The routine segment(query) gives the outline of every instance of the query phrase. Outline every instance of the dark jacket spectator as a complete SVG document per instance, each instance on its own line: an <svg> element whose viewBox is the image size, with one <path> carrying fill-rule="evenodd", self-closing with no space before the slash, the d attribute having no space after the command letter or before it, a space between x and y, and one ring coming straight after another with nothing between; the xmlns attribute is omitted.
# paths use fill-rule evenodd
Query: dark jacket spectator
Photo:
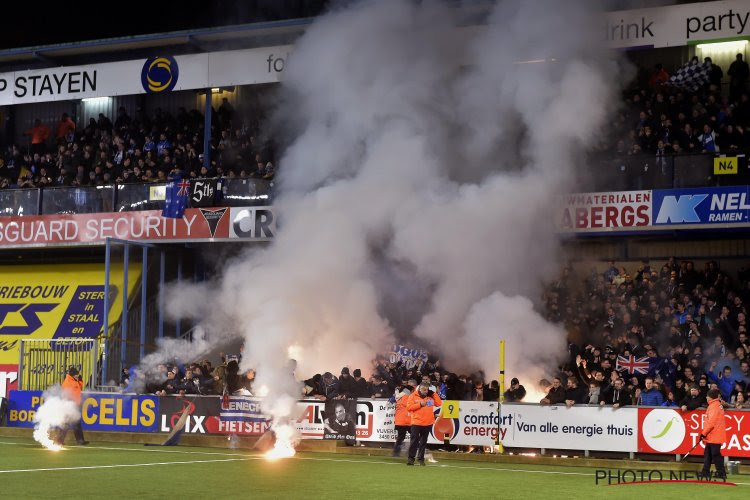
<svg viewBox="0 0 750 500"><path fill-rule="evenodd" d="M321 395L325 400L335 398L339 395L339 383L337 379L329 372L325 372L321 381Z"/></svg>
<svg viewBox="0 0 750 500"><path fill-rule="evenodd" d="M692 386L690 390L690 394L683 399L680 403L683 411L692 411L700 408L706 405L706 399L700 393L700 392L696 386Z"/></svg>
<svg viewBox="0 0 750 500"><path fill-rule="evenodd" d="M526 389L522 386L517 378L513 378L509 389L505 391L504 396L505 402L518 402L522 401L526 394Z"/></svg>
<svg viewBox="0 0 750 500"><path fill-rule="evenodd" d="M339 379L339 397L348 398L356 398L356 385L355 380L350 374L348 367L343 367Z"/></svg>
<svg viewBox="0 0 750 500"><path fill-rule="evenodd" d="M354 397L359 398L366 398L370 396L370 390L369 386L367 382L361 375L361 370L356 368L353 372L354 380Z"/></svg>
<svg viewBox="0 0 750 500"><path fill-rule="evenodd" d="M622 380L618 378L611 387L604 392L602 397L600 400L600 405L609 405L617 407L621 407L629 405L631 402L631 395L627 389L625 388Z"/></svg>
<svg viewBox="0 0 750 500"><path fill-rule="evenodd" d="M562 386L561 382L559 378L553 378L552 386L549 390L547 396L540 401L541 404L560 404L565 402L565 390Z"/></svg>

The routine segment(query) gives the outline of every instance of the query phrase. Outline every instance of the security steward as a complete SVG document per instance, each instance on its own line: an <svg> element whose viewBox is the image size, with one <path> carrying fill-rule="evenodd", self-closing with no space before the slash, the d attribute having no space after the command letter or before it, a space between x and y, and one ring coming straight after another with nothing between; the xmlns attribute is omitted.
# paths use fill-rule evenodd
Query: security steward
<svg viewBox="0 0 750 500"><path fill-rule="evenodd" d="M406 434L410 430L411 422L411 416L407 409L407 403L417 381L409 381L409 383L398 388L394 396L395 402L395 421L396 439L392 453L392 456L396 457L400 456L402 445L405 440Z"/></svg>
<svg viewBox="0 0 750 500"><path fill-rule="evenodd" d="M407 465L414 465L416 457L420 465L425 466L425 448L430 432L435 421L434 408L442 406L442 401L435 391L430 390L428 383L423 382L414 393L410 395L407 401L407 409L411 415L411 426L410 430L411 440L408 455Z"/></svg>
<svg viewBox="0 0 750 500"><path fill-rule="evenodd" d="M61 386L62 388L63 397L76 403L80 410L82 398L82 391L84 384L81 376L78 370L71 366ZM63 445L68 431L72 429L78 445L85 445L89 443L84 438L80 416L75 422L68 424L59 431L58 438L58 444Z"/></svg>
<svg viewBox="0 0 750 500"><path fill-rule="evenodd" d="M712 462L716 468L716 477L726 481L726 473L723 458L721 454L721 447L726 441L726 431L725 414L721 404L719 389L710 389L707 394L706 398L708 403L708 407L700 437L704 442L705 447L704 454L704 460L703 475L705 479L710 479L710 469Z"/></svg>

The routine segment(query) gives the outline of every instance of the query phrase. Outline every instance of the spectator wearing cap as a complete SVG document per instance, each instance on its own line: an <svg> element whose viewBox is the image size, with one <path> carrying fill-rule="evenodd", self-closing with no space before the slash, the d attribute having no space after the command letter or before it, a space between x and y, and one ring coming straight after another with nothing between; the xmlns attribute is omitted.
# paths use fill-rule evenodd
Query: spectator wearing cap
<svg viewBox="0 0 750 500"><path fill-rule="evenodd" d="M67 424L61 429L57 439L58 444L63 445L68 431L72 429L78 445L85 445L89 443L84 438L81 423L80 412L80 408L82 400L82 391L84 384L81 376L79 372L75 367L71 367L68 372L61 386L63 397L75 403L79 409L78 413L79 417L73 422Z"/></svg>
<svg viewBox="0 0 750 500"><path fill-rule="evenodd" d="M424 458L426 445L432 426L435 421L435 415L434 408L442 406L442 401L437 394L429 389L429 384L422 383L415 392L410 395L407 401L407 409L411 415L411 426L410 430L411 438L407 465L414 465L416 457L420 465L425 466Z"/></svg>
<svg viewBox="0 0 750 500"><path fill-rule="evenodd" d="M339 399L347 399L356 398L356 384L354 378L350 374L349 367L343 367L339 379L339 393L337 397Z"/></svg>
<svg viewBox="0 0 750 500"><path fill-rule="evenodd" d="M526 394L526 390L520 383L519 379L515 377L511 379L511 383L509 389L504 392L504 398L505 402L518 402L522 401Z"/></svg>

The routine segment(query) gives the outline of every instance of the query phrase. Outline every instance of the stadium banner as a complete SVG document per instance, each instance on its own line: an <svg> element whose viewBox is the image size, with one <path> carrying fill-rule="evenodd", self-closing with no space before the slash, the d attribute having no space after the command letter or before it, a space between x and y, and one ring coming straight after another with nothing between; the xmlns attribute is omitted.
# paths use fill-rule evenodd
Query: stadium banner
<svg viewBox="0 0 750 500"><path fill-rule="evenodd" d="M170 432L179 419L183 411L188 408L188 415L184 432L194 434L222 435L233 434L248 436L260 436L270 428L270 421L261 411L260 405L261 400L256 398L240 396L232 396L224 398L217 396L168 396L160 398L159 411L159 432Z"/></svg>
<svg viewBox="0 0 750 500"><path fill-rule="evenodd" d="M705 410L689 411L683 412L676 409L646 408L638 408L638 452L645 453L681 454L688 452L697 443L706 415ZM750 411L741 411L725 410L727 441L722 447L722 456L750 458ZM705 446L701 443L693 450L692 455L703 455Z"/></svg>
<svg viewBox="0 0 750 500"><path fill-rule="evenodd" d="M610 407L588 406L577 406L570 408L559 405L546 405L502 404L501 441L506 447L631 452L638 451L638 416L636 408L626 408L614 409Z"/></svg>
<svg viewBox="0 0 750 500"><path fill-rule="evenodd" d="M0 220L0 248L13 248L38 246L97 245L105 244L106 238L114 238L145 242L188 242L206 240L250 240L269 241L275 233L273 209L269 207L237 208L220 207L208 209L187 208L183 217L178 219L162 217L160 210L103 213L5 217Z"/></svg>
<svg viewBox="0 0 750 500"><path fill-rule="evenodd" d="M679 5L609 12L603 14L602 33L607 45L612 48L682 46L704 41L747 37L750 33L750 5L744 0L727 0L711 2L691 3Z"/></svg>
<svg viewBox="0 0 750 500"><path fill-rule="evenodd" d="M152 395L141 395L94 393L88 394L84 392L81 406L83 430L126 432L157 432L157 416L159 412L159 398ZM34 427L34 414L44 401L42 391L11 391L9 399L9 410L7 426L12 427Z"/></svg>
<svg viewBox="0 0 750 500"><path fill-rule="evenodd" d="M408 369L419 367L428 361L428 351L422 348L400 344L393 344L388 355L389 362L395 364L400 362Z"/></svg>
<svg viewBox="0 0 750 500"><path fill-rule="evenodd" d="M0 73L0 105L8 105L29 103L152 93L164 93L183 90L228 87L243 85L279 82L285 65L293 47L285 45L268 47L173 56L168 53L146 59L130 60L81 66L67 66L43 69Z"/></svg>
<svg viewBox="0 0 750 500"><path fill-rule="evenodd" d="M683 189L653 190L653 210L654 216L653 225L657 228L676 227L688 229L723 226L728 227L745 227L750 225L750 186L728 186L724 187L708 187Z"/></svg>
<svg viewBox="0 0 750 500"><path fill-rule="evenodd" d="M17 364L0 364L0 398L4 398L8 399L10 391L17 390L18 370L18 365ZM1 346L2 341L0 341Z"/></svg>
<svg viewBox="0 0 750 500"><path fill-rule="evenodd" d="M42 265L22 265L0 266L0 363L16 366L19 360L19 346L22 339L58 339L97 338L103 330L104 284L104 270L102 264L68 264L64 265L46 264ZM111 265L110 278L109 317L110 327L117 322L122 312L122 299L123 265L117 261ZM140 278L141 273L140 264L134 262L128 269L128 293L132 294ZM43 369L49 372L65 371L66 367L46 366L29 368L34 369Z"/></svg>
<svg viewBox="0 0 750 500"><path fill-rule="evenodd" d="M564 232L600 232L641 230L651 225L652 217L652 191L638 191L585 193L578 193L561 196L559 200L559 207L556 224L559 231Z"/></svg>

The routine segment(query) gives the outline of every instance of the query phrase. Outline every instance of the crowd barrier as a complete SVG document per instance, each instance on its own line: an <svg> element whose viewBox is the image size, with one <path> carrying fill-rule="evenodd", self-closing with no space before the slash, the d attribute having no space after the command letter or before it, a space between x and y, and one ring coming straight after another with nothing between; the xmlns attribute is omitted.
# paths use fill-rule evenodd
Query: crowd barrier
<svg viewBox="0 0 750 500"><path fill-rule="evenodd" d="M703 410L683 412L675 408L626 407L620 408L581 405L572 407L531 404L503 404L499 415L496 402L446 401L441 409L436 409L437 418L428 441L434 444L448 442L455 445L494 446L498 431L503 445L510 448L661 454L685 454L697 441L705 414ZM270 421L261 411L262 399L239 396L224 398L217 396L168 396L86 393L82 403L83 429L122 432L170 432L184 409L188 408L189 415L185 431L190 434L259 436L269 429ZM361 399L356 401L355 427L358 440L366 442L393 442L395 438L394 421L394 405L383 399ZM732 457L750 457L750 411L726 410L727 440L723 454ZM304 439L324 439L325 403L317 400L299 400L297 405L295 425ZM12 391L10 395L7 425L11 427L33 427L34 414L43 400L40 391ZM698 445L692 454L702 455L703 447Z"/></svg>
<svg viewBox="0 0 750 500"><path fill-rule="evenodd" d="M0 216L17 216L124 212L150 210L160 210L164 207L166 183L114 183L109 185L99 186L57 186L42 188L0 189ZM188 207L237 206L267 205L273 200L273 180L245 178L229 178L221 179L191 179L188 194Z"/></svg>

